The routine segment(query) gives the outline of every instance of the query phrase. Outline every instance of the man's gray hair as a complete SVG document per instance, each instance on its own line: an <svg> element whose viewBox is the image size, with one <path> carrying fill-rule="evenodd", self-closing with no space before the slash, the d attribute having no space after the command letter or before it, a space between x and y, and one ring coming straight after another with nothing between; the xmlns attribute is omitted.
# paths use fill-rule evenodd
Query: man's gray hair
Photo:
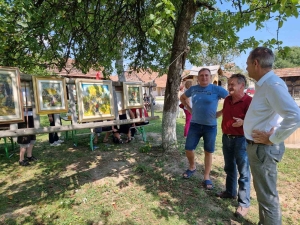
<svg viewBox="0 0 300 225"><path fill-rule="evenodd" d="M271 49L264 47L258 47L256 48L250 52L249 58L251 61L252 62L256 59L261 67L262 68L272 68L275 60L275 56L273 53Z"/></svg>
<svg viewBox="0 0 300 225"><path fill-rule="evenodd" d="M239 73L235 74L232 74L230 78L228 79L236 78L238 83L239 84L243 83L246 87L247 83L247 80L245 76Z"/></svg>

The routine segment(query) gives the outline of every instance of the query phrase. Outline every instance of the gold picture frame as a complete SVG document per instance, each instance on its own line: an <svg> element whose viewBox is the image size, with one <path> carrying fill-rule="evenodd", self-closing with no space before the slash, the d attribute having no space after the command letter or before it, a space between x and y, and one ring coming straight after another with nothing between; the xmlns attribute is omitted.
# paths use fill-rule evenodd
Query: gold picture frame
<svg viewBox="0 0 300 225"><path fill-rule="evenodd" d="M68 104L66 94L66 84L65 79L61 78L51 77L37 77L33 76L32 78L33 82L35 98L36 108L36 113L39 114L51 114L56 113L54 114L64 113L68 112Z"/></svg>
<svg viewBox="0 0 300 225"><path fill-rule="evenodd" d="M23 110L22 106L23 106L21 94L20 83L20 73L18 68L10 67L0 67L0 124L6 124L22 122L24 121Z"/></svg>
<svg viewBox="0 0 300 225"><path fill-rule="evenodd" d="M123 82L124 101L124 105L125 109L135 108L139 108L143 107L144 102L143 101L142 86L142 82Z"/></svg>
<svg viewBox="0 0 300 225"><path fill-rule="evenodd" d="M114 112L114 106L113 97L112 93L113 93L112 81L104 80L79 79L78 79L75 80L77 95L78 117L79 122L89 122L102 120L115 119Z"/></svg>

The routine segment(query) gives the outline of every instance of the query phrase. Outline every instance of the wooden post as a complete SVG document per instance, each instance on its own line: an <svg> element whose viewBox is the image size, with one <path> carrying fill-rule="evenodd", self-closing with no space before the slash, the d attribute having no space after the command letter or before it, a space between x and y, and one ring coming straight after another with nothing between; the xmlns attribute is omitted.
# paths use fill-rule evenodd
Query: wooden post
<svg viewBox="0 0 300 225"><path fill-rule="evenodd" d="M60 115L58 114L54 114L54 119L53 117L55 124L55 126L61 126ZM61 132L57 132L57 134L59 137L60 139L61 135Z"/></svg>
<svg viewBox="0 0 300 225"><path fill-rule="evenodd" d="M29 84L30 88L30 93L32 100L32 110L34 122L34 127L36 128L40 128L40 116L37 114L36 113L35 98L33 90L33 83L31 80Z"/></svg>
<svg viewBox="0 0 300 225"><path fill-rule="evenodd" d="M114 108L115 120L119 121L119 117L118 104L116 90L115 86L113 86L113 98L114 106L115 106ZM117 125L118 129L120 128L119 124L118 127Z"/></svg>
<svg viewBox="0 0 300 225"><path fill-rule="evenodd" d="M18 124L10 124L10 130L14 130L18 129ZM17 137L12 137L12 141L15 142L17 142Z"/></svg>
<svg viewBox="0 0 300 225"><path fill-rule="evenodd" d="M149 94L151 98L150 105L151 103L151 108L150 106L151 112L151 117L154 116L154 109L153 105L154 97L152 95L152 83L150 83L149 88Z"/></svg>
<svg viewBox="0 0 300 225"><path fill-rule="evenodd" d="M65 80L67 81L69 93L69 107L70 105L69 112L71 113L72 121L73 124L77 124L78 123L78 119L76 111L76 104L75 97L73 91L75 87L74 81L75 80L67 78L69 79Z"/></svg>

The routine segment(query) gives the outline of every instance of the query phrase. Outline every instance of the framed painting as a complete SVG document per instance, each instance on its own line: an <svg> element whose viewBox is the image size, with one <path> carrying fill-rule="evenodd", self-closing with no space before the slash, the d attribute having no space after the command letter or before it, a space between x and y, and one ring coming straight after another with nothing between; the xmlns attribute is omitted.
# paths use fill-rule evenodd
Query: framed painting
<svg viewBox="0 0 300 225"><path fill-rule="evenodd" d="M115 119L114 112L114 106L112 93L113 93L112 85L112 81L104 80L79 79L78 79L75 80L77 94L78 116L79 122L86 122L103 120L110 119Z"/></svg>
<svg viewBox="0 0 300 225"><path fill-rule="evenodd" d="M123 82L124 100L124 105L125 109L134 108L139 108L143 107L142 85L142 83L140 82Z"/></svg>
<svg viewBox="0 0 300 225"><path fill-rule="evenodd" d="M18 68L5 67L0 67L0 124L5 124L16 123L24 121L22 103L20 84L20 73Z"/></svg>
<svg viewBox="0 0 300 225"><path fill-rule="evenodd" d="M33 82L35 98L36 108L36 113L39 114L65 113L68 111L68 106L66 94L66 84L64 79L62 78L50 77L37 77L33 76L32 78Z"/></svg>

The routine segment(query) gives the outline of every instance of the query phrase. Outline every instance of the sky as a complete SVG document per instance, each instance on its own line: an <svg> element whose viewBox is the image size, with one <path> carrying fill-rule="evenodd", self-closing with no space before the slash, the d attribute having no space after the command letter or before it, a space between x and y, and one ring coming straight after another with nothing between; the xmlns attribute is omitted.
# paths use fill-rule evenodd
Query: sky
<svg viewBox="0 0 300 225"><path fill-rule="evenodd" d="M285 21L279 31L278 40L283 42L281 47L288 46L292 47L293 46L300 46L300 16L297 18L293 17L287 18L287 21ZM272 39L272 38L277 39L277 30L278 22L274 20L270 21L264 23L265 27L259 30L255 31L255 25L251 25L242 29L238 34L241 40L249 38L252 36L254 36L256 40L260 40L265 41ZM252 49L248 49L238 57L232 61L243 70L246 71L246 64L247 58L249 54ZM192 67L192 64L187 60L185 65L185 69L189 71ZM218 6L222 9L226 8L225 4ZM124 60L125 63L124 68L127 68L126 60ZM226 6L229 7L231 6Z"/></svg>
<svg viewBox="0 0 300 225"><path fill-rule="evenodd" d="M283 42L281 47L288 46L300 46L300 15L298 18L292 17L287 18L287 21L285 21L279 31L278 40ZM260 40L265 41L269 40L273 38L277 40L277 36L278 22L272 19L269 21L264 23L265 27L259 30L255 31L255 25L251 25L242 29L238 34L241 40L249 38L252 36L254 36L256 40ZM245 71L246 71L246 64L247 58L249 54L252 49L248 49L245 53L241 53L241 55L233 60L235 64ZM220 10L228 10L232 11L233 9L231 3L232 2L222 1L222 5L219 0L216 5ZM185 68L189 70L193 67L188 61Z"/></svg>
<svg viewBox="0 0 300 225"><path fill-rule="evenodd" d="M292 17L287 19L284 23L279 32L279 40L283 42L282 47L287 46L300 46L300 17L296 18ZM254 36L256 40L260 40L265 41L269 40L273 38L277 39L277 21L269 21L265 23L265 28L255 31L255 25L251 25L242 29L238 34L241 40ZM248 49L245 53L241 53L241 55L233 60L235 64L245 71L246 71L246 64L247 58L251 50L252 49ZM192 66L188 61L185 68L189 70Z"/></svg>
<svg viewBox="0 0 300 225"><path fill-rule="evenodd" d="M283 42L282 47L287 46L300 46L300 17L296 18L292 17L285 22L284 23L282 28L280 28L279 33L279 40ZM254 25L247 27L246 27L238 33L240 38L243 39L253 36L258 40L261 40L266 41L273 38L277 39L277 21L271 21L265 23L265 28L255 31L255 27ZM237 66L244 70L246 69L246 61L250 51L250 48L246 53L242 53L240 57L237 58L233 61L235 62Z"/></svg>

